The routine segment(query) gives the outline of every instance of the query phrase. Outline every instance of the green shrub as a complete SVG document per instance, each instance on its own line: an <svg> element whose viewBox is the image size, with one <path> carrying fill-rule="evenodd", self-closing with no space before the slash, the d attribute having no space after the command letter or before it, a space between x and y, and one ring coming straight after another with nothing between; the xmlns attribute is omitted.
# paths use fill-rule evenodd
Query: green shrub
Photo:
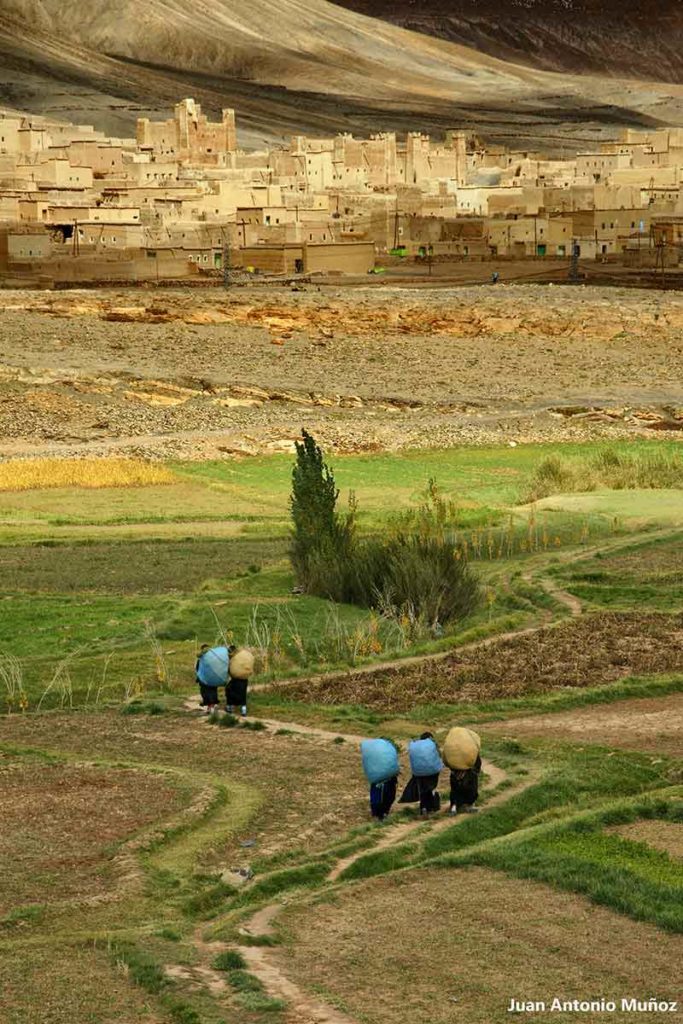
<svg viewBox="0 0 683 1024"><path fill-rule="evenodd" d="M556 455L546 457L539 464L529 484L525 500L534 501L557 493L592 491L598 488L615 489L667 489L683 487L683 459L679 453L667 452L625 454L613 448L604 448L588 459L564 459Z"/></svg>
<svg viewBox="0 0 683 1024"><path fill-rule="evenodd" d="M238 992L263 993L263 985L259 979L254 975L247 971L242 969L233 969L228 974L228 978L229 984Z"/></svg>
<svg viewBox="0 0 683 1024"><path fill-rule="evenodd" d="M246 964L243 956L237 950L228 950L217 955L213 960L212 965L216 970L227 971L241 970L245 968Z"/></svg>
<svg viewBox="0 0 683 1024"><path fill-rule="evenodd" d="M322 451L311 436L303 431L303 441L296 444L297 457L293 472L293 486L290 504L294 530L291 551L291 561L299 584L307 593L346 603L351 603L421 623L428 629L447 625L471 613L480 599L478 582L466 563L459 539L453 529L453 508L440 495L434 481L430 480L425 503L416 509L393 518L384 538L359 541L355 533L355 505L352 500L349 514L343 519L336 511L338 493L332 472L324 461Z"/></svg>
<svg viewBox="0 0 683 1024"><path fill-rule="evenodd" d="M262 993L243 993L240 997L240 1001L244 1009L251 1012L281 1012L285 1010L287 1004L283 1000L269 997L263 994Z"/></svg>
<svg viewBox="0 0 683 1024"><path fill-rule="evenodd" d="M361 553L358 577L362 584L364 603L398 615L407 614L431 627L450 624L471 613L480 601L480 590L478 580L466 562L455 538L400 533L388 540L371 542L365 546Z"/></svg>
<svg viewBox="0 0 683 1024"><path fill-rule="evenodd" d="M161 967L147 953L128 943L120 943L114 947L114 954L119 961L126 965L131 979L148 993L155 994L159 993L168 985L168 981Z"/></svg>
<svg viewBox="0 0 683 1024"><path fill-rule="evenodd" d="M221 715L217 715L217 723L220 728L235 728L238 724L238 719L233 715L229 713L226 713Z"/></svg>
<svg viewBox="0 0 683 1024"><path fill-rule="evenodd" d="M251 720L246 720L241 722L241 728L253 731L263 731L267 728L263 721L256 719Z"/></svg>
<svg viewBox="0 0 683 1024"><path fill-rule="evenodd" d="M185 1002L174 998L164 997L162 1001L164 1006L168 1009L170 1017L174 1024L202 1024L202 1020L199 1014L195 1009Z"/></svg>

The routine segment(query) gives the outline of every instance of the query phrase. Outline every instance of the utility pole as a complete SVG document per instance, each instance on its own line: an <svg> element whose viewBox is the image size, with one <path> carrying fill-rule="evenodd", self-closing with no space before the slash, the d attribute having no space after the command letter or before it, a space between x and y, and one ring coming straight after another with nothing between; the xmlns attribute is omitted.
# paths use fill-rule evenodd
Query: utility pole
<svg viewBox="0 0 683 1024"><path fill-rule="evenodd" d="M578 283L579 279L579 254L580 250L575 238L572 241L572 250L569 271L569 283Z"/></svg>
<svg viewBox="0 0 683 1024"><path fill-rule="evenodd" d="M655 274L657 269L661 269L660 286L663 290L665 287L665 255L666 243L664 234L656 243Z"/></svg>
<svg viewBox="0 0 683 1024"><path fill-rule="evenodd" d="M231 285L230 272L231 269L230 264L230 250L229 245L224 235L223 240L222 265L223 277L223 286L227 289Z"/></svg>

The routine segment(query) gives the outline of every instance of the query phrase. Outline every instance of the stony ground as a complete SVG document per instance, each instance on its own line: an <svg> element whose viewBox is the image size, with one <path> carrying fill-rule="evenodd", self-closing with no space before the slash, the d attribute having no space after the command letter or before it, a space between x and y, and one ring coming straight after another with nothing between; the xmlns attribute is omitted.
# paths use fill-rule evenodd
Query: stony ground
<svg viewBox="0 0 683 1024"><path fill-rule="evenodd" d="M350 451L546 440L579 440L593 437L674 436L683 428L683 299L674 293L532 285L427 290L309 285L291 288L180 289L76 291L52 293L9 291L0 294L0 455L86 452L201 457L288 449L303 424L315 432L330 450Z"/></svg>

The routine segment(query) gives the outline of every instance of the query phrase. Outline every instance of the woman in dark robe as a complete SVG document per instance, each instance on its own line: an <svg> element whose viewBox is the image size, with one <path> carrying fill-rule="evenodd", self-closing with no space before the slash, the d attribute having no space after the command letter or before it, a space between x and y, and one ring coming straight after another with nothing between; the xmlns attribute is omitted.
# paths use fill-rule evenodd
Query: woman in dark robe
<svg viewBox="0 0 683 1024"><path fill-rule="evenodd" d="M203 644L200 649L200 652L195 665L195 673L196 681L199 687L201 700L200 705L209 714L216 709L218 702L218 687L204 684L199 677L199 667L203 654L210 649L208 644Z"/></svg>
<svg viewBox="0 0 683 1024"><path fill-rule="evenodd" d="M426 776L412 776L399 799L399 803L414 803L419 801L420 809L420 814L425 816L431 813L440 811L440 797L437 789L439 782L439 773ZM432 732L426 732L419 736L420 740L433 739Z"/></svg>
<svg viewBox="0 0 683 1024"><path fill-rule="evenodd" d="M370 800L371 816L381 821L388 815L396 796L398 776L393 777L380 783L372 783L370 789Z"/></svg>
<svg viewBox="0 0 683 1024"><path fill-rule="evenodd" d="M228 713L232 713L235 706L239 707L244 718L247 714L247 699L248 679L237 679L229 676L226 685L226 705Z"/></svg>
<svg viewBox="0 0 683 1024"><path fill-rule="evenodd" d="M478 797L478 790L479 776L482 765L480 755L472 768L463 770L452 770L450 776L450 814L465 813L477 813L479 809L474 806Z"/></svg>

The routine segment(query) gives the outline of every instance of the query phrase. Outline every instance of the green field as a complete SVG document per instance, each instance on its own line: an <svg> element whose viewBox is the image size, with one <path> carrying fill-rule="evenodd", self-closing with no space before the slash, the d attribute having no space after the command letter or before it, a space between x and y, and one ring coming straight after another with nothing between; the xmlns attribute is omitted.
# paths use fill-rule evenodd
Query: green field
<svg viewBox="0 0 683 1024"><path fill-rule="evenodd" d="M537 581L542 574L554 575L562 586L596 606L633 608L641 598L649 608L665 610L681 606L677 578L669 573L635 583L615 580L600 588L591 563L574 561L586 549L616 545L626 537L643 538L671 528L673 509L683 507L677 491L623 491L561 496L530 506L523 499L537 465L551 453L577 463L601 449L575 446L456 450L339 457L332 460L342 504L352 490L358 503L360 531L380 532L390 513L418 506L432 477L453 507L453 522L485 586L486 604L442 638L408 635L358 609L293 594L288 557L288 508L292 459L283 455L236 462L171 464L175 482L165 486L4 492L0 496L0 569L3 581L3 614L0 620L1 655L19 660L21 675L0 685L0 701L16 706L19 689L32 707L101 702L159 688L177 692L191 688L195 647L224 635L262 650L261 679L445 648L505 629L521 628L567 612ZM662 450L676 452L675 446L644 442L615 448L645 458Z"/></svg>

